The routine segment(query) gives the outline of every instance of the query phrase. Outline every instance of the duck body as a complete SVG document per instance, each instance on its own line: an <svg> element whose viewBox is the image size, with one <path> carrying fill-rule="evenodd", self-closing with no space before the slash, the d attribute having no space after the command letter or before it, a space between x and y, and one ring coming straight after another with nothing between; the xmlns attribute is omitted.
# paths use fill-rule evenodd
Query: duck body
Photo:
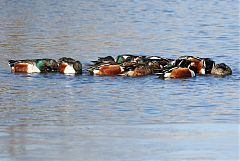
<svg viewBox="0 0 240 161"><path fill-rule="evenodd" d="M136 67L133 67L135 68L126 72L125 73L126 76L135 77L145 76L148 75L152 74L152 72L150 68L145 64L140 64L136 65Z"/></svg>
<svg viewBox="0 0 240 161"><path fill-rule="evenodd" d="M59 59L58 62L58 70L60 73L67 74L82 74L82 65L80 61L77 61L71 58L63 57Z"/></svg>
<svg viewBox="0 0 240 161"><path fill-rule="evenodd" d="M139 56L128 54L124 54L126 55L118 55L116 59L115 58L115 62L118 64L121 64L125 62L130 62L141 63L145 60L143 59L147 56Z"/></svg>
<svg viewBox="0 0 240 161"><path fill-rule="evenodd" d="M168 59L157 56L149 56L145 58L145 61L147 65L148 65L152 72L153 73L162 72L163 70L166 66L168 64L172 61L173 61L172 59Z"/></svg>
<svg viewBox="0 0 240 161"><path fill-rule="evenodd" d="M105 57L100 57L99 56L98 61L103 62L107 61L108 62L114 62L115 61L113 57L111 56L107 56Z"/></svg>
<svg viewBox="0 0 240 161"><path fill-rule="evenodd" d="M53 59L27 59L25 60L9 60L9 64L12 72L30 73L37 73L56 72L57 70L58 65L56 61Z"/></svg>
<svg viewBox="0 0 240 161"><path fill-rule="evenodd" d="M95 64L91 66L97 66L105 64L117 64L112 56L107 56L105 57L99 57L97 61L90 61L94 63Z"/></svg>
<svg viewBox="0 0 240 161"><path fill-rule="evenodd" d="M165 78L174 78L174 79L178 78L182 78L195 77L196 75L194 71L188 68L179 67L175 67L169 70L164 72L165 73L158 74L160 78L164 79Z"/></svg>
<svg viewBox="0 0 240 161"><path fill-rule="evenodd" d="M173 66L175 67L179 67L188 68L192 67L192 71L193 69L195 73L200 74L210 74L211 72L211 70L215 64L215 62L209 58L203 58L192 56L182 56L180 57L174 61Z"/></svg>
<svg viewBox="0 0 240 161"><path fill-rule="evenodd" d="M90 66L87 70L89 71L91 75L111 76L119 74L121 74L123 69L121 67L119 64L117 64L112 56L108 56L104 57L99 57L98 60L94 61L90 61L95 64L88 65Z"/></svg>
<svg viewBox="0 0 240 161"><path fill-rule="evenodd" d="M191 68L193 69L195 73L200 74L205 74L205 71L204 60L201 59L201 58L193 56L182 56L178 58L175 62L175 66L185 68L193 67Z"/></svg>
<svg viewBox="0 0 240 161"><path fill-rule="evenodd" d="M219 63L221 64L217 64L212 68L211 73L211 74L221 76L231 75L232 73L232 72L231 68L224 63Z"/></svg>
<svg viewBox="0 0 240 161"><path fill-rule="evenodd" d="M125 54L123 55L118 55L115 60L115 61L117 64L121 64L125 62L129 62L134 61L134 60L136 57L136 56L129 54Z"/></svg>
<svg viewBox="0 0 240 161"><path fill-rule="evenodd" d="M108 76L112 76L122 74L124 71L123 67L122 67L119 65L112 65L104 64L106 65L102 65L93 69L92 68L92 73L93 75Z"/></svg>

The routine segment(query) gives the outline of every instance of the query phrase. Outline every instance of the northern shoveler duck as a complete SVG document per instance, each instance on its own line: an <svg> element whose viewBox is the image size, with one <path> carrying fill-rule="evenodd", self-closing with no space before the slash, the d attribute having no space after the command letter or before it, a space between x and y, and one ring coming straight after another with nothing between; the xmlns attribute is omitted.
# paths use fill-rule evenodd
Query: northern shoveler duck
<svg viewBox="0 0 240 161"><path fill-rule="evenodd" d="M144 60L145 56L139 56L127 54L123 55L118 55L115 61L117 64L121 64L125 62L131 62L142 63Z"/></svg>
<svg viewBox="0 0 240 161"><path fill-rule="evenodd" d="M150 75L152 72L148 65L144 64L137 64L135 68L132 70L130 70L124 73L126 74L124 74L125 76L136 77Z"/></svg>
<svg viewBox="0 0 240 161"><path fill-rule="evenodd" d="M57 62L53 59L27 59L25 60L9 60L9 64L12 72L30 73L50 72L56 72L58 68L58 66Z"/></svg>
<svg viewBox="0 0 240 161"><path fill-rule="evenodd" d="M165 71L164 73L160 73L156 74L160 76L159 77L163 79L166 78L181 78L194 77L196 76L194 71L188 68L176 67L175 67L171 69L167 71Z"/></svg>
<svg viewBox="0 0 240 161"><path fill-rule="evenodd" d="M115 61L117 64L121 64L125 62L130 62L137 56L134 56L129 54L125 54L123 55L119 55L117 56Z"/></svg>
<svg viewBox="0 0 240 161"><path fill-rule="evenodd" d="M90 61L94 63L95 64L91 66L97 66L105 64L117 64L112 56L107 56L105 57L99 57L97 61Z"/></svg>
<svg viewBox="0 0 240 161"><path fill-rule="evenodd" d="M149 67L150 68L152 73L155 73L163 70L163 66L157 61L155 60L151 60L153 61L150 61L147 63Z"/></svg>
<svg viewBox="0 0 240 161"><path fill-rule="evenodd" d="M221 76L231 75L232 73L232 72L231 68L224 63L219 63L221 64L217 64L212 68L211 73L211 74Z"/></svg>
<svg viewBox="0 0 240 161"><path fill-rule="evenodd" d="M111 56L108 56L104 57L100 57L99 56L98 61L104 62L108 61L106 62L115 62L114 58Z"/></svg>
<svg viewBox="0 0 240 161"><path fill-rule="evenodd" d="M168 64L170 62L174 60L174 59L165 58L157 56L148 56L144 59L147 61L156 61L160 62L161 65L164 66Z"/></svg>
<svg viewBox="0 0 240 161"><path fill-rule="evenodd" d="M91 75L116 75L121 73L123 69L121 68L119 64L117 64L112 56L109 56L105 57L99 57L97 61L90 61L95 64L91 64L87 65L90 66L87 70L89 71Z"/></svg>
<svg viewBox="0 0 240 161"><path fill-rule="evenodd" d="M190 66L194 67L191 69L195 69L193 70L198 74L205 74L205 71L204 62L201 58L192 56L182 56L178 58L175 62L177 64L174 64L178 67L189 68Z"/></svg>
<svg viewBox="0 0 240 161"><path fill-rule="evenodd" d="M60 73L69 74L82 74L82 65L80 61L77 61L71 58L63 57L59 59L58 62L58 70Z"/></svg>
<svg viewBox="0 0 240 161"><path fill-rule="evenodd" d="M90 74L94 75L109 76L118 75L123 73L124 72L124 68L122 66L118 65L104 64L105 65L101 65L97 67L93 67L88 69L88 70L90 73Z"/></svg>
<svg viewBox="0 0 240 161"><path fill-rule="evenodd" d="M157 56L149 56L145 58L145 61L147 65L148 65L152 72L153 73L162 72L164 68L168 64L172 61L173 61L172 59L168 59Z"/></svg>
<svg viewBox="0 0 240 161"><path fill-rule="evenodd" d="M189 68L191 66L195 73L200 74L210 74L211 72L212 67L214 66L215 62L213 61L209 58L202 58L191 56L182 56L180 57L174 61L173 66L178 67Z"/></svg>

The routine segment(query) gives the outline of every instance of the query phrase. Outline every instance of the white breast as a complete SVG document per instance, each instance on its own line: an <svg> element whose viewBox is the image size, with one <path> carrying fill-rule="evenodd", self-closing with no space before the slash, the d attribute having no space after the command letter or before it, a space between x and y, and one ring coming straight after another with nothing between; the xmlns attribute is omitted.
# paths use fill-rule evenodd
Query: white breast
<svg viewBox="0 0 240 161"><path fill-rule="evenodd" d="M164 78L170 78L171 77L171 73L165 73L164 76Z"/></svg>
<svg viewBox="0 0 240 161"><path fill-rule="evenodd" d="M76 73L75 70L72 65L67 65L64 70L64 73L67 74L75 74Z"/></svg>
<svg viewBox="0 0 240 161"><path fill-rule="evenodd" d="M41 72L36 66L32 64L28 64L27 74L28 73L40 73Z"/></svg>
<svg viewBox="0 0 240 161"><path fill-rule="evenodd" d="M93 71L93 75L99 75L99 69L94 69Z"/></svg>
<svg viewBox="0 0 240 161"><path fill-rule="evenodd" d="M205 70L206 69L202 68L199 73L200 74L206 74L205 71Z"/></svg>

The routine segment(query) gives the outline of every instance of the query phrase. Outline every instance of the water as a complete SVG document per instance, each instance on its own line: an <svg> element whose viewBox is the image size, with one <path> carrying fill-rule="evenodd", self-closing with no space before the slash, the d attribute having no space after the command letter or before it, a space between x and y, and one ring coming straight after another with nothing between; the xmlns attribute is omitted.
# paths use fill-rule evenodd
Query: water
<svg viewBox="0 0 240 161"><path fill-rule="evenodd" d="M145 1L125 1L121 2L113 1L54 1L0 0L0 82L0 160L6 161L19 160L51 160L128 161L172 160L176 161L187 160L215 160L222 161L239 160L239 117L240 93L239 82L240 78L239 53L240 42L239 31L239 1L159 1L155 0ZM148 55L156 55L171 58L175 58L182 55L193 55L201 57L209 57L219 63L224 62L233 69L233 75L227 77L199 76L195 78L175 80L161 80L153 76L137 78L113 77L97 77L89 76L86 72L81 76L76 76L56 74L12 74L6 60L13 59L40 58L52 58L57 59L63 56L75 58L86 64L100 56L116 55L125 53Z"/></svg>

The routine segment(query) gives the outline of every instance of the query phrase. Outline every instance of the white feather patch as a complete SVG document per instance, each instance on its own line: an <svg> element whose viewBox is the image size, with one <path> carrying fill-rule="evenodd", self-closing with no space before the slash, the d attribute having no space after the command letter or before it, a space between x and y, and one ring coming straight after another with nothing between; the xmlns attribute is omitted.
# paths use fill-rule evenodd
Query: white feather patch
<svg viewBox="0 0 240 161"><path fill-rule="evenodd" d="M194 77L195 77L195 72L191 70L188 70L191 72L191 76Z"/></svg>
<svg viewBox="0 0 240 161"><path fill-rule="evenodd" d="M41 72L36 66L32 64L28 64L27 74L28 73L40 73Z"/></svg>
<svg viewBox="0 0 240 161"><path fill-rule="evenodd" d="M170 78L171 77L171 73L165 73L164 76L166 78Z"/></svg>
<svg viewBox="0 0 240 161"><path fill-rule="evenodd" d="M156 60L154 59L160 60L162 58L153 56L149 58L150 60L152 59Z"/></svg>
<svg viewBox="0 0 240 161"><path fill-rule="evenodd" d="M124 69L124 67L120 66L121 72L122 72L126 71Z"/></svg>
<svg viewBox="0 0 240 161"><path fill-rule="evenodd" d="M94 75L98 75L99 73L99 69L94 69L93 72Z"/></svg>
<svg viewBox="0 0 240 161"><path fill-rule="evenodd" d="M206 69L202 68L199 73L200 74L205 74L205 70Z"/></svg>
<svg viewBox="0 0 240 161"><path fill-rule="evenodd" d="M76 73L73 67L74 66L68 65L67 65L64 70L64 73L67 74L75 74Z"/></svg>

